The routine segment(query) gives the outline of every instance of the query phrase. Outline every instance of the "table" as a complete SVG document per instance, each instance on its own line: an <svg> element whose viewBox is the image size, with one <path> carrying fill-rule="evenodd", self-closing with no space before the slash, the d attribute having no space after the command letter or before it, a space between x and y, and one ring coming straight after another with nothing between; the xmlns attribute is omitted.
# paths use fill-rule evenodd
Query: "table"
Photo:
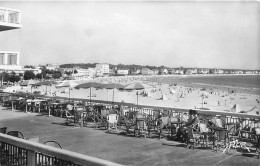
<svg viewBox="0 0 260 166"><path fill-rule="evenodd" d="M226 147L227 131L228 131L227 128L217 127L210 127L209 129L213 131L213 149L216 145L216 141L220 141L224 139L224 146ZM215 139L215 134L217 134L217 139ZM217 145L217 152L218 150L218 143ZM224 136L223 133L220 132L224 132Z"/></svg>

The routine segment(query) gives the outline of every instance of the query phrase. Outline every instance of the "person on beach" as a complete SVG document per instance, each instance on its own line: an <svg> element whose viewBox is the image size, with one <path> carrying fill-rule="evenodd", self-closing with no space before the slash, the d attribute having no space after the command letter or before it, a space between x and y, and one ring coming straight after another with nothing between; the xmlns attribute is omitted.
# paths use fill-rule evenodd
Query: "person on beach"
<svg viewBox="0 0 260 166"><path fill-rule="evenodd" d="M192 127L199 123L199 119L197 113L197 111L195 110L189 110L189 117L188 121L184 123L184 125L179 128L178 127L177 134L177 141L179 141L186 142L187 138L187 127Z"/></svg>

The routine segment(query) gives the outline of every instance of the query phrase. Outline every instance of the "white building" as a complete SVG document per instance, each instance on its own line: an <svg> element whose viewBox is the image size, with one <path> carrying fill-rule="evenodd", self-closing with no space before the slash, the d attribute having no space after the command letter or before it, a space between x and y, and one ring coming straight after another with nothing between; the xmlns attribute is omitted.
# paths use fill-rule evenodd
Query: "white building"
<svg viewBox="0 0 260 166"><path fill-rule="evenodd" d="M175 74L182 75L184 74L184 70L178 69L180 70L175 70Z"/></svg>
<svg viewBox="0 0 260 166"><path fill-rule="evenodd" d="M109 71L110 73L109 68L109 64L96 64L96 68L97 76L108 75L109 75Z"/></svg>
<svg viewBox="0 0 260 166"><path fill-rule="evenodd" d="M51 70L57 70L60 66L60 64L54 63L52 64L46 64L46 69Z"/></svg>
<svg viewBox="0 0 260 166"><path fill-rule="evenodd" d="M141 73L143 75L152 75L153 73L153 71L147 68L142 68Z"/></svg>
<svg viewBox="0 0 260 166"><path fill-rule="evenodd" d="M6 31L9 30L18 29L22 27L21 22L21 13L20 11L11 9L5 8L0 7L0 32ZM20 54L19 52L9 51L4 51L0 50L0 72L10 72L14 71L18 72L22 70L22 65L21 67L19 63L20 61Z"/></svg>
<svg viewBox="0 0 260 166"><path fill-rule="evenodd" d="M117 74L124 75L128 75L129 73L129 71L127 70L117 70Z"/></svg>
<svg viewBox="0 0 260 166"><path fill-rule="evenodd" d="M77 70L77 73L72 75L74 76L74 77L78 79L93 78L95 75L95 69L92 68L86 69L79 68L75 70Z"/></svg>

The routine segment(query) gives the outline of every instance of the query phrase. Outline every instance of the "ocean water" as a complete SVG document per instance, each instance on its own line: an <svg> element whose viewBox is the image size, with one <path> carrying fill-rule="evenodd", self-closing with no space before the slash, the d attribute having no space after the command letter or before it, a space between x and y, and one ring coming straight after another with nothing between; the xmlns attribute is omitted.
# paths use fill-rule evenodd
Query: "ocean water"
<svg viewBox="0 0 260 166"><path fill-rule="evenodd" d="M185 86L197 87L216 88L224 90L235 90L239 92L254 94L256 94L260 95L260 75L226 75L224 76L182 76L162 77L153 77L149 78L149 81L161 82L162 83L175 84Z"/></svg>

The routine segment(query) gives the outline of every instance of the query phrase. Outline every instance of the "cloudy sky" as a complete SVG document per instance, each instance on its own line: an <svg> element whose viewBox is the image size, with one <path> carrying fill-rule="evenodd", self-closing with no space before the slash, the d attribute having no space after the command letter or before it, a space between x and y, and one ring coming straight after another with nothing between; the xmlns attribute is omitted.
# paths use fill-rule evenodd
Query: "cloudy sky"
<svg viewBox="0 0 260 166"><path fill-rule="evenodd" d="M0 50L17 51L21 51L21 65L35 65L49 63L107 63L116 64L120 63L127 64L154 65L158 66L163 65L171 67L177 67L181 66L190 67L244 68L249 69L260 69L260 22L260 3L254 2L167 2L144 1L120 2L93 2L89 1L69 2L62 1L54 2L40 2L20 1L14 2L0 1L0 6L10 8L21 10L22 14L22 21L23 29L8 31L0 33Z"/></svg>

